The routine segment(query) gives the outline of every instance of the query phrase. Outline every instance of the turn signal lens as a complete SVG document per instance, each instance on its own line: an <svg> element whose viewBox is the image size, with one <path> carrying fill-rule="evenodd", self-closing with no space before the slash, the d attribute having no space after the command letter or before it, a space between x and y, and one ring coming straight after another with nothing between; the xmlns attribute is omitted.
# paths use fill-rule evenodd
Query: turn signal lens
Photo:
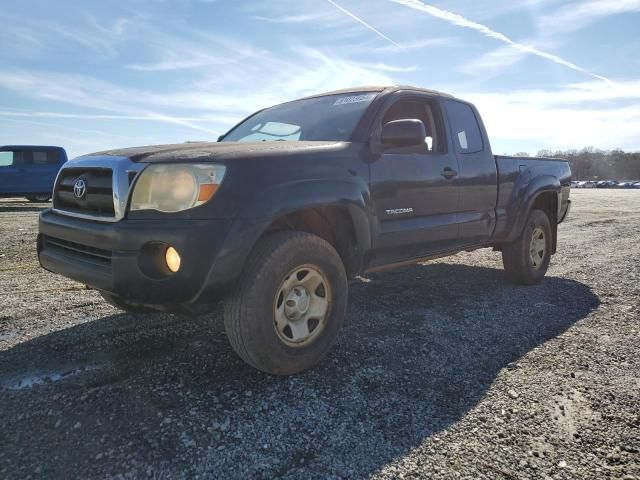
<svg viewBox="0 0 640 480"><path fill-rule="evenodd" d="M199 189L198 201L203 203L208 201L216 192L219 187L219 184L200 184Z"/></svg>
<svg viewBox="0 0 640 480"><path fill-rule="evenodd" d="M180 269L181 263L181 258L179 254L175 248L169 245L165 253L165 259L167 266L171 272L176 273Z"/></svg>

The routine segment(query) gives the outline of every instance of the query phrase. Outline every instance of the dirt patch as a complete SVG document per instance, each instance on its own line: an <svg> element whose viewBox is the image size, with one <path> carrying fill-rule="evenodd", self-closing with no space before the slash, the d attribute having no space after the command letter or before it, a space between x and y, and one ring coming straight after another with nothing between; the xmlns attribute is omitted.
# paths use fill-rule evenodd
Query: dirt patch
<svg viewBox="0 0 640 480"><path fill-rule="evenodd" d="M580 190L572 192L573 206L570 219L559 227L559 246L545 282L535 287L514 287L505 281L499 253L483 250L396 271L370 275L351 284L348 322L335 349L317 369L292 378L271 377L253 370L235 357L220 326L221 312L200 318L124 314L104 303L98 294L72 281L42 271L34 254L39 206L15 200L0 205L0 303L0 425L0 478L306 478L640 479L640 358L638 354L640 289L640 190Z"/></svg>
<svg viewBox="0 0 640 480"><path fill-rule="evenodd" d="M608 225L616 222L616 220L614 219L601 219L603 220L598 220L590 221L585 223L586 226L593 226Z"/></svg>

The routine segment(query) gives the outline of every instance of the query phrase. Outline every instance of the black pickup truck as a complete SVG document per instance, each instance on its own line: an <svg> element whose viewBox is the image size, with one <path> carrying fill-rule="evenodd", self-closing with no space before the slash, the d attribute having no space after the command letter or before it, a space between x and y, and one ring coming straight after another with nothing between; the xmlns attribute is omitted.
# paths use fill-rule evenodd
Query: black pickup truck
<svg viewBox="0 0 640 480"><path fill-rule="evenodd" d="M493 156L482 120L474 106L444 93L406 86L357 88L313 96L264 109L243 120L214 143L195 143L114 150L80 157L64 165L55 183L52 208L41 213L38 252L42 267L98 289L109 303L128 311L200 312L224 298L225 330L234 349L249 365L273 374L294 374L317 364L334 343L345 317L349 280L366 272L488 247L501 251L507 279L520 284L540 283L556 250L557 226L568 215L571 174L568 162L552 159Z"/></svg>

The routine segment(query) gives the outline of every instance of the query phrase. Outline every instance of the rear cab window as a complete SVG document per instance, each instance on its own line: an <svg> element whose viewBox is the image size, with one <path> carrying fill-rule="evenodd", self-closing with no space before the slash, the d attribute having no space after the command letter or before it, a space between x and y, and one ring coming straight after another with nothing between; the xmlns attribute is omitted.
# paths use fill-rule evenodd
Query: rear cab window
<svg viewBox="0 0 640 480"><path fill-rule="evenodd" d="M454 143L456 150L460 153L464 154L480 152L484 149L482 136L476 116L472 108L467 104L453 100L446 100L445 104Z"/></svg>

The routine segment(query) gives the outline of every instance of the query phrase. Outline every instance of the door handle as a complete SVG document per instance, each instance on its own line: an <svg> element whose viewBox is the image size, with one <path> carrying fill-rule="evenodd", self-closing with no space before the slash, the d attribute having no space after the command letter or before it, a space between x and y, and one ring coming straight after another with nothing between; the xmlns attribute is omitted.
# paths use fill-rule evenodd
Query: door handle
<svg viewBox="0 0 640 480"><path fill-rule="evenodd" d="M449 167L445 167L441 173L441 177L442 176L447 179L450 179L456 177L458 174L458 172L454 170Z"/></svg>

